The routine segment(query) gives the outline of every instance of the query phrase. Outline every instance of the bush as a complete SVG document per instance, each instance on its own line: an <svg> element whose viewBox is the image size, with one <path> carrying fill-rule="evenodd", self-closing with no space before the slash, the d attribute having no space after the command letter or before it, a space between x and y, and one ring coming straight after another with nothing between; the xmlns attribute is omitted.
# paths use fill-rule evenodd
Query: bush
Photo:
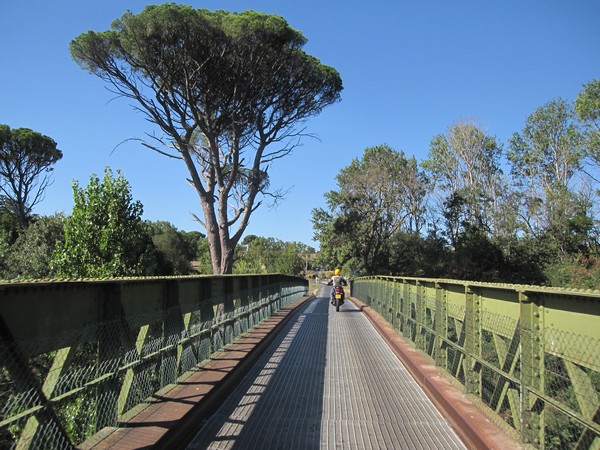
<svg viewBox="0 0 600 450"><path fill-rule="evenodd" d="M55 248L63 243L64 237L64 216L60 214L57 215L37 218L30 224L18 238L10 250L7 260L7 267L5 272L6 278L32 278L39 279L52 277L55 273L51 266L52 256Z"/></svg>

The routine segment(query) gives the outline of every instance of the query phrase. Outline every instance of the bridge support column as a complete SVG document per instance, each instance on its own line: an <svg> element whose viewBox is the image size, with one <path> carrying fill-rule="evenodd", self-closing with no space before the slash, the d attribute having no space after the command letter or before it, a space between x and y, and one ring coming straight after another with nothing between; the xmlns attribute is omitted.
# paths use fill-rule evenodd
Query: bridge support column
<svg viewBox="0 0 600 450"><path fill-rule="evenodd" d="M392 314L392 324L395 330L399 332L401 331L401 325L400 320L401 316L400 311L400 301L401 297L400 288L397 281L394 280L392 290L392 303L391 307L393 311Z"/></svg>
<svg viewBox="0 0 600 450"><path fill-rule="evenodd" d="M447 339L448 323L446 290L442 287L440 283L435 283L436 306L434 322L434 327L436 335L437 344L434 350L434 357L437 365L447 370L447 347L444 341Z"/></svg>
<svg viewBox="0 0 600 450"><path fill-rule="evenodd" d="M424 327L426 324L426 299L424 291L424 287L418 280L415 284L415 308L416 330L416 346L422 351L426 352L426 341L425 337L426 331Z"/></svg>
<svg viewBox="0 0 600 450"><path fill-rule="evenodd" d="M521 347L520 351L521 377L521 430L523 441L542 449L545 447L545 406L535 393L544 394L544 342L542 316L542 306L537 298L520 291L519 298L521 313L520 329Z"/></svg>
<svg viewBox="0 0 600 450"><path fill-rule="evenodd" d="M410 318L411 308L410 287L406 280L403 280L402 291L403 291L403 295L401 299L401 331L404 336L408 338L412 339L411 326Z"/></svg>
<svg viewBox="0 0 600 450"><path fill-rule="evenodd" d="M98 346L98 368L108 363L111 367L115 364L111 361L118 361L124 348L132 348L134 344L131 338L131 332L129 326L123 318L123 311L121 301L121 284L106 284L100 292L99 307ZM99 385L98 397L103 399L102 405L96 402L96 430L109 426L115 426L121 413L119 402L120 384L118 378L113 376L110 380Z"/></svg>
<svg viewBox="0 0 600 450"><path fill-rule="evenodd" d="M465 346L466 353L465 382L465 386L468 392L480 397L482 390L481 367L477 360L481 358L481 341L482 337L481 324L481 297L469 286L465 287L466 304L465 325L466 329Z"/></svg>
<svg viewBox="0 0 600 450"><path fill-rule="evenodd" d="M248 315L249 314L248 307L249 305L248 278L235 278L233 286L233 305L236 310L243 311L236 319L235 332L236 335L247 332L249 328Z"/></svg>
<svg viewBox="0 0 600 450"><path fill-rule="evenodd" d="M169 348L173 346L169 351L162 352L160 366L160 377L162 386L175 383L179 375L179 346L175 345L182 331L186 330L183 320L184 319L181 308L179 299L180 295L180 283L176 280L170 280L166 282L164 289L164 304L163 335L163 348Z"/></svg>

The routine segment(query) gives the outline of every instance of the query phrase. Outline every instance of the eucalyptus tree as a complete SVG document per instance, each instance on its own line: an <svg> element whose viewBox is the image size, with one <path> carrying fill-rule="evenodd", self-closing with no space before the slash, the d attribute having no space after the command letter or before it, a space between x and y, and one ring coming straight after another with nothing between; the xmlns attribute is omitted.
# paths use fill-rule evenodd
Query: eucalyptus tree
<svg viewBox="0 0 600 450"><path fill-rule="evenodd" d="M584 89L578 94L574 104L575 110L584 128L586 152L592 159L595 164L596 168L600 167L600 79L595 79L584 85Z"/></svg>
<svg viewBox="0 0 600 450"><path fill-rule="evenodd" d="M427 184L414 159L407 159L403 152L395 150L386 144L367 148L361 159L356 158L346 167L342 169L336 178L339 189L325 194L329 208L329 212L319 209L313 210L313 224L316 231L315 235L331 255L336 258L338 263L343 263L353 257L360 257L365 272L372 273L379 265L387 265L384 260L390 237L400 230L412 231L422 223L422 212L427 190ZM344 250L345 254L340 254L340 250Z"/></svg>
<svg viewBox="0 0 600 450"><path fill-rule="evenodd" d="M469 122L459 121L448 127L446 134L438 134L431 140L428 158L421 163L433 183L441 206L442 214L446 218L450 240L454 244L463 223L493 234L495 229L502 195L502 173L499 162L502 152L502 148L495 138L486 134L479 125ZM450 207L455 209L449 212Z"/></svg>
<svg viewBox="0 0 600 450"><path fill-rule="evenodd" d="M573 185L574 177L580 172L582 159L584 155L582 147L582 136L572 107L565 101L559 98L548 102L528 116L522 132L514 134L509 143L510 149L507 156L512 166L511 171L522 196L523 216L526 231L538 237L549 229L565 223L570 218L580 215L585 206L578 201L578 195Z"/></svg>
<svg viewBox="0 0 600 450"><path fill-rule="evenodd" d="M57 143L51 138L33 130L25 128L12 129L7 125L0 125L0 192L4 197L4 207L17 219L22 230L26 227L31 216L33 207L42 201L46 189L51 181L50 175L53 169L53 165L62 158L62 153L57 147Z"/></svg>
<svg viewBox="0 0 600 450"><path fill-rule="evenodd" d="M126 13L112 24L111 31L81 33L70 45L71 55L81 67L105 81L113 92L130 100L165 135L146 139L143 145L168 157L182 160L189 174L188 181L199 196L203 214L195 217L206 230L214 273L231 273L235 248L247 226L251 215L266 197L280 195L269 188L268 170L275 161L289 154L305 133L304 120L319 113L323 108L340 100L342 82L338 72L302 50L308 40L281 17L249 11L238 13L211 11L173 4L164 4L159 6L148 6L139 14Z"/></svg>
<svg viewBox="0 0 600 450"><path fill-rule="evenodd" d="M597 218L600 208L598 183L600 180L600 79L595 79L584 85L584 89L578 94L574 104L575 110L580 121L583 127L584 139L584 152L586 156L586 160L590 161L589 168L586 172L588 176L586 181L589 185L585 187L593 209L591 215ZM600 242L599 236L600 232L596 218L594 245L597 248Z"/></svg>

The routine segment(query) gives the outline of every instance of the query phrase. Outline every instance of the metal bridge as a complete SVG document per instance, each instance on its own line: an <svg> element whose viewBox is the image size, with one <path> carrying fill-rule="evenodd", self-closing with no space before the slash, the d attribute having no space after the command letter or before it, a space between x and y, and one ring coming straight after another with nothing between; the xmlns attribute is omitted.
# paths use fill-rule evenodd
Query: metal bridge
<svg viewBox="0 0 600 450"><path fill-rule="evenodd" d="M360 278L352 283L352 297L337 314L327 301L328 289L323 286L309 294L306 280L276 275L193 277L56 282L0 285L0 448L115 448L224 448L303 448L307 449L430 448L600 448L600 293L446 280L382 277Z"/></svg>

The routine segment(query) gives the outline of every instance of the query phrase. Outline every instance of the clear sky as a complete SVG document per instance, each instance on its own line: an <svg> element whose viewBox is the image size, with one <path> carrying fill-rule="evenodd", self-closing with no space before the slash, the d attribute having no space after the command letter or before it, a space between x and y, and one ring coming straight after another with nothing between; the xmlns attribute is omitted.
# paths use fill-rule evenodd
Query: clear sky
<svg viewBox="0 0 600 450"><path fill-rule="evenodd" d="M548 101L560 97L571 102L585 83L600 77L600 0L504 0L500 1L460 0L419 1L415 0L210 0L181 2L199 8L239 11L250 9L280 15L309 39L305 50L340 72L344 85L342 100L307 122L307 131L318 135L319 139L305 139L295 153L275 164L271 170L271 186L291 189L284 202L276 208L261 207L254 215L246 233L315 245L310 214L313 207L325 207L323 193L336 188L335 176L367 147L386 143L422 161L427 156L430 140L458 119L475 120L505 145L512 133L522 130L527 116ZM131 185L133 197L144 205L144 219L169 221L182 231L202 230L189 213L201 213L198 199L186 182L182 164L149 151L136 142L119 143L154 130L126 99L114 99L101 80L77 67L68 53L69 41L87 30L104 31L127 10L137 13L146 5L159 2L120 0L0 0L0 122L14 128L27 127L54 138L64 158L55 165L54 182L34 212L38 214L70 213L73 203L72 180L86 186L92 173L102 174L105 166L121 170Z"/></svg>

